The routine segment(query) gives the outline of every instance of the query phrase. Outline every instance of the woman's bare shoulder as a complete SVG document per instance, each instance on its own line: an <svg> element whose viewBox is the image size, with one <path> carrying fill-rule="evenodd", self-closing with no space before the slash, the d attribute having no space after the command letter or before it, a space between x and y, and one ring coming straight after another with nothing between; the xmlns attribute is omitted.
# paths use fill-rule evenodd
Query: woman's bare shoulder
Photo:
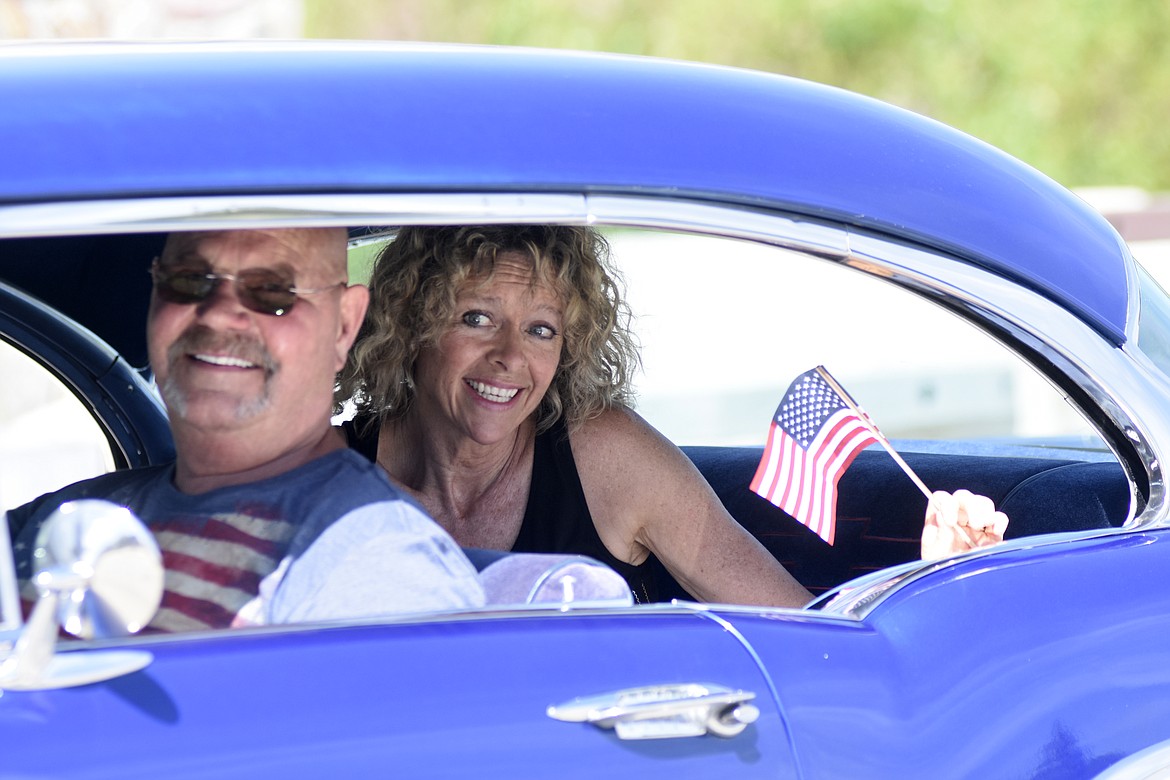
<svg viewBox="0 0 1170 780"><path fill-rule="evenodd" d="M632 502L636 495L653 504L657 494L681 491L710 491L708 487L691 462L679 448L633 410L620 406L608 411L584 424L570 435L571 445L583 483L611 496L615 493L625 496L624 503Z"/></svg>
<svg viewBox="0 0 1170 780"><path fill-rule="evenodd" d="M569 435L575 457L579 460L583 459L600 458L610 463L616 457L666 457L669 461L674 454L686 458L670 441L633 410L619 405L585 422Z"/></svg>
<svg viewBox="0 0 1170 780"><path fill-rule="evenodd" d="M620 406L589 420L570 434L570 441L582 486L596 527L607 547L618 557L635 564L644 560L656 527L676 516L681 502L702 502L708 487L683 453L633 410Z"/></svg>

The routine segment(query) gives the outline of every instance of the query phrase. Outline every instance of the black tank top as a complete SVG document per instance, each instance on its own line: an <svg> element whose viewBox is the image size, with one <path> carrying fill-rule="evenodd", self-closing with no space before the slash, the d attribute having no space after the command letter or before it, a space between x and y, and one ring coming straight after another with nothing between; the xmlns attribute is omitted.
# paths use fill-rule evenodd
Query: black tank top
<svg viewBox="0 0 1170 780"><path fill-rule="evenodd" d="M657 594L651 558L637 566L621 561L612 555L601 540L590 515L563 420L559 419L549 430L536 436L530 491L520 531L511 550L519 552L577 554L589 556L607 564L625 578L638 602L645 603L656 600ZM357 431L364 426L347 421L343 425L349 446L376 462L378 435L377 425L370 426L370 432L362 437Z"/></svg>

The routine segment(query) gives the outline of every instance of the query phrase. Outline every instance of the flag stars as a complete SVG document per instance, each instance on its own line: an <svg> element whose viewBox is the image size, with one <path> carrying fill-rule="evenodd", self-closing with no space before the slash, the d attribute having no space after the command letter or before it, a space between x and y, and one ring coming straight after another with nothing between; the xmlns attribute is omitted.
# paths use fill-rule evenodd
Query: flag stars
<svg viewBox="0 0 1170 780"><path fill-rule="evenodd" d="M831 545L834 539L837 481L857 453L876 440L859 415L821 376L819 368L799 376L788 389L774 416L765 453L749 488L810 528Z"/></svg>
<svg viewBox="0 0 1170 780"><path fill-rule="evenodd" d="M826 419L845 406L840 398L823 379L815 375L805 377L791 388L777 413L776 422L783 428L803 447L807 448Z"/></svg>

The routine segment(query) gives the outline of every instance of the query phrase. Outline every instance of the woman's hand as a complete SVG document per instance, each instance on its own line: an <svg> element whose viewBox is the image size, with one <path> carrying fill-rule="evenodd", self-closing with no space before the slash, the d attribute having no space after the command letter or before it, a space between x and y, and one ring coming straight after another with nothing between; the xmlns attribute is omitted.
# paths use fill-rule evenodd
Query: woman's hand
<svg viewBox="0 0 1170 780"><path fill-rule="evenodd" d="M923 560L932 560L947 557L981 547L989 546L1002 541L1008 522L1007 515L995 509L994 503L988 498L962 489L951 493L940 491L934 492L928 504L924 529L921 542L921 556Z"/></svg>

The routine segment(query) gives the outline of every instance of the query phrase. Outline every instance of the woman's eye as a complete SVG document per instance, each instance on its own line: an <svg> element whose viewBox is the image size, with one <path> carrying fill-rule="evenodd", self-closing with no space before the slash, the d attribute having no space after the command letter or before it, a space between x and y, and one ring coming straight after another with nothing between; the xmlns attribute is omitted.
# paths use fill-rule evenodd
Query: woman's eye
<svg viewBox="0 0 1170 780"><path fill-rule="evenodd" d="M557 331L549 325L535 325L530 328L530 333L541 339L550 340L557 336Z"/></svg>
<svg viewBox="0 0 1170 780"><path fill-rule="evenodd" d="M471 327L483 327L490 324L490 319L484 312L472 311L462 315L462 322Z"/></svg>

